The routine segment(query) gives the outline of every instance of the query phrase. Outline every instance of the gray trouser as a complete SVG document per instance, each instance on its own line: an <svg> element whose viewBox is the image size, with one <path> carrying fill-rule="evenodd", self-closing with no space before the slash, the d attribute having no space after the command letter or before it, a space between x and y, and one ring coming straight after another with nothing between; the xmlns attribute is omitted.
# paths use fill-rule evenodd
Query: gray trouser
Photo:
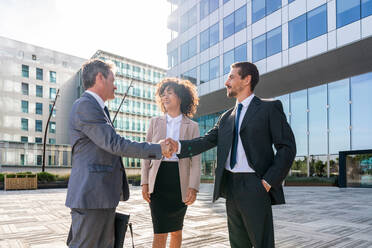
<svg viewBox="0 0 372 248"><path fill-rule="evenodd" d="M114 236L115 208L110 209L71 209L71 216L72 220L71 227L71 240L68 240L68 244L69 248L114 248Z"/></svg>

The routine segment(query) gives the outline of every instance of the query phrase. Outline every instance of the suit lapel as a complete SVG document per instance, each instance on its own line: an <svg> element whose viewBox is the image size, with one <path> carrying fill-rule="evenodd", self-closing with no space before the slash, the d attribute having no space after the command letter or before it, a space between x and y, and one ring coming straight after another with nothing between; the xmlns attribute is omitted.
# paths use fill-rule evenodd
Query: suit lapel
<svg viewBox="0 0 372 248"><path fill-rule="evenodd" d="M261 101L258 97L254 96L254 97L249 105L247 110L246 112L240 128L240 132L245 128L254 115L260 107Z"/></svg>
<svg viewBox="0 0 372 248"><path fill-rule="evenodd" d="M220 130L220 133L224 135L223 136L221 143L222 144L221 148L222 148L220 153L218 155L223 165L222 168L226 162L227 157L232 145L233 136L235 121L236 112L236 108L234 108L226 119L222 126L222 130Z"/></svg>
<svg viewBox="0 0 372 248"><path fill-rule="evenodd" d="M187 117L183 116L182 117L180 128L179 140L184 140L188 131L187 131L190 121Z"/></svg>
<svg viewBox="0 0 372 248"><path fill-rule="evenodd" d="M159 118L158 129L159 135L160 139L165 139L166 137L167 130L166 115L164 115Z"/></svg>

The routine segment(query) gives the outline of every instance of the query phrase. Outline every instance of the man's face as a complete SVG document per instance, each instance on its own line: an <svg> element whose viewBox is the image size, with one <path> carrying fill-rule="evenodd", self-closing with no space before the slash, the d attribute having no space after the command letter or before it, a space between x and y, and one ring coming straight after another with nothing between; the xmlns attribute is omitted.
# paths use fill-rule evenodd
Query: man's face
<svg viewBox="0 0 372 248"><path fill-rule="evenodd" d="M110 70L108 75L107 78L104 78L103 76L103 80L105 95L106 100L110 100L115 98L114 93L117 88L114 84L115 79L114 76L113 72Z"/></svg>
<svg viewBox="0 0 372 248"><path fill-rule="evenodd" d="M237 96L245 87L249 86L244 79L241 79L241 77L238 73L240 69L241 68L231 68L228 78L225 83L225 86L227 90L227 96L230 97L237 97ZM249 77L251 76L246 76Z"/></svg>

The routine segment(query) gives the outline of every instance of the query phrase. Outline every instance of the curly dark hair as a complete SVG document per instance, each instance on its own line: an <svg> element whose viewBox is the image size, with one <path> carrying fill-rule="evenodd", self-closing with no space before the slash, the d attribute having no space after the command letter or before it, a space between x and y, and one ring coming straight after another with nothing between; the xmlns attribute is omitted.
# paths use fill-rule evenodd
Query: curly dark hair
<svg viewBox="0 0 372 248"><path fill-rule="evenodd" d="M182 114L183 114L191 119L196 112L199 102L199 98L197 94L197 89L195 85L190 82L191 81L175 78L165 78L157 84L156 95L156 101L158 105L161 109L164 114L166 111L161 101L161 96L164 92L167 87L171 88L180 100L181 104L180 109Z"/></svg>

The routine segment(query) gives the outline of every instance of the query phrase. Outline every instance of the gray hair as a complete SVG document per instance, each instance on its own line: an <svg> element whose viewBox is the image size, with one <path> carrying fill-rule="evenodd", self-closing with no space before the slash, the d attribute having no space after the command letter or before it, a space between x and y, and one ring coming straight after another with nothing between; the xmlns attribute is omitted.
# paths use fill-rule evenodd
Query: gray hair
<svg viewBox="0 0 372 248"><path fill-rule="evenodd" d="M97 74L101 72L104 77L107 78L111 69L113 71L115 70L115 66L114 64L110 62L106 62L99 59L92 59L83 64L82 69L82 82L85 89L88 89L94 86Z"/></svg>

